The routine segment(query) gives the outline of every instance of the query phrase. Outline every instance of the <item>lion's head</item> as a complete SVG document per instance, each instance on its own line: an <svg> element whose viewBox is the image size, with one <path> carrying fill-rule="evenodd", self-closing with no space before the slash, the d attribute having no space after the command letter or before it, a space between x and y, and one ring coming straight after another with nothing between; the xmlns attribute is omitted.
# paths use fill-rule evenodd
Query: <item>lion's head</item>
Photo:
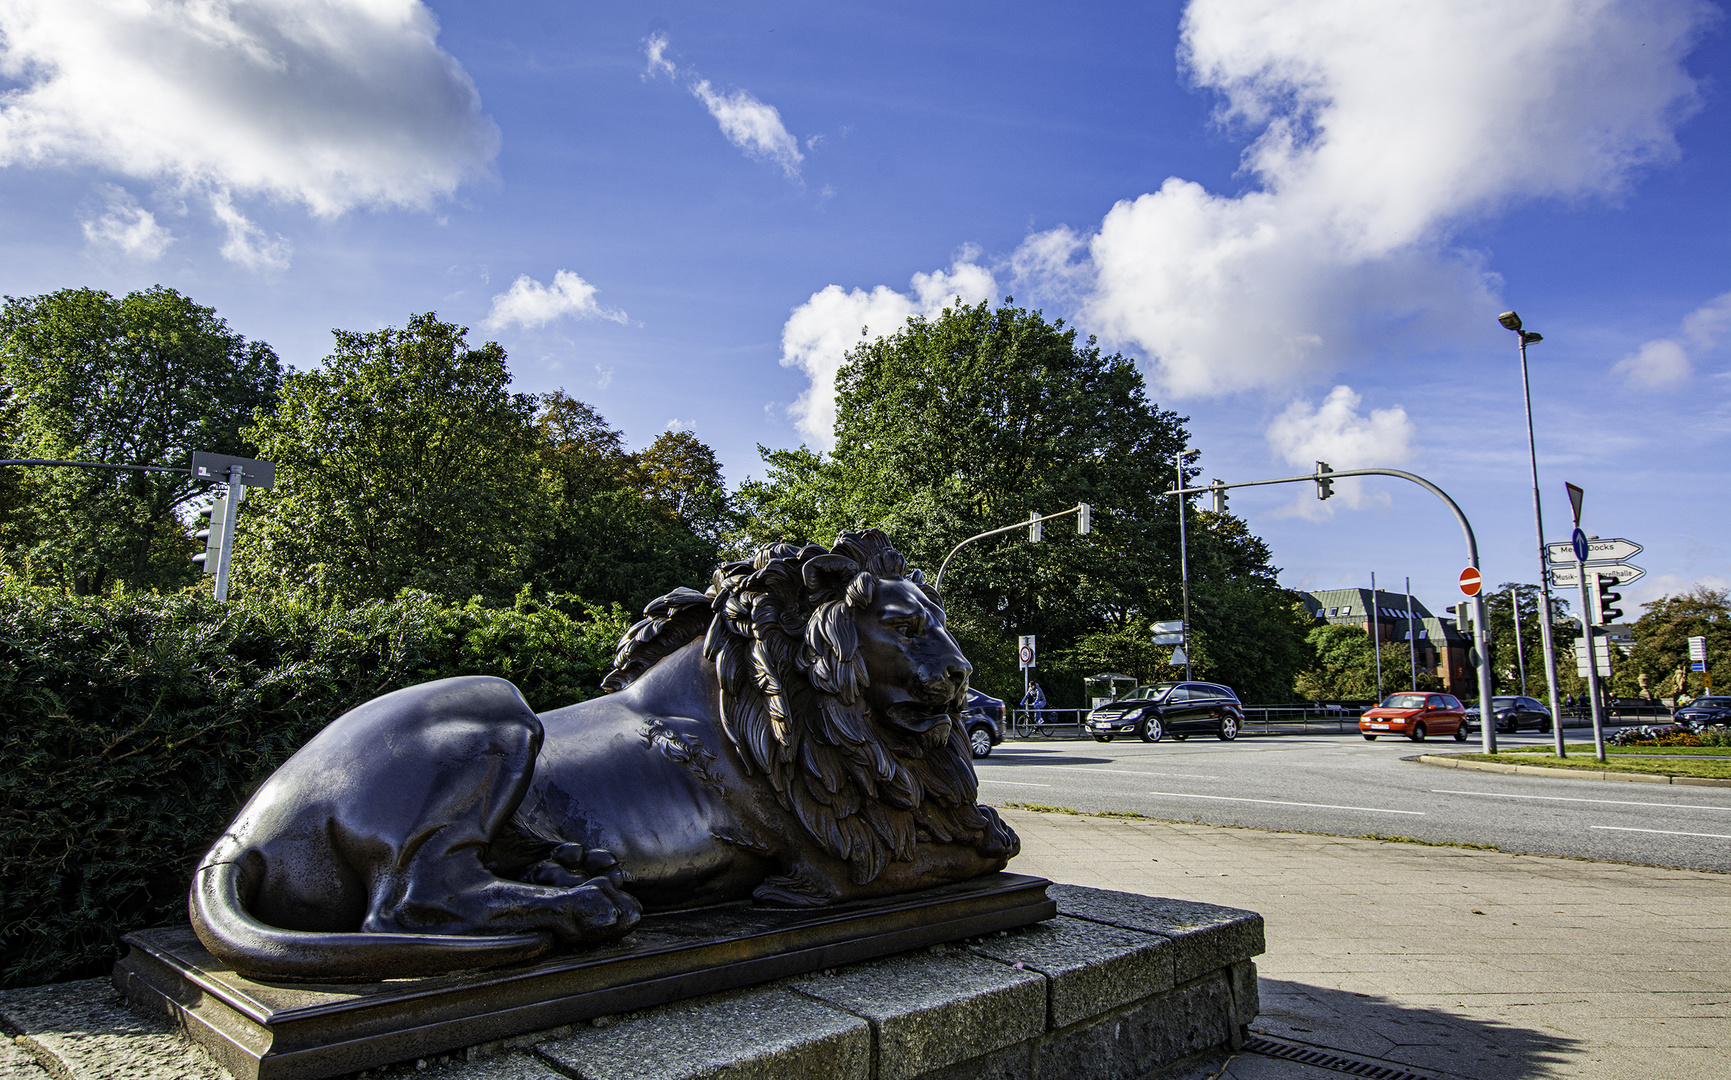
<svg viewBox="0 0 1731 1080"><path fill-rule="evenodd" d="M941 599L878 529L842 533L833 547L770 545L750 560L722 565L704 595L683 588L653 602L623 641L605 688L620 689L679 646L705 632L704 656L714 663L720 684L722 727L748 766L766 775L782 805L794 813L823 850L849 863L853 880L862 885L876 878L890 860L911 861L918 840L971 843L1009 839L986 834L1005 827L975 804L977 787L960 718L972 668L947 630Z"/></svg>

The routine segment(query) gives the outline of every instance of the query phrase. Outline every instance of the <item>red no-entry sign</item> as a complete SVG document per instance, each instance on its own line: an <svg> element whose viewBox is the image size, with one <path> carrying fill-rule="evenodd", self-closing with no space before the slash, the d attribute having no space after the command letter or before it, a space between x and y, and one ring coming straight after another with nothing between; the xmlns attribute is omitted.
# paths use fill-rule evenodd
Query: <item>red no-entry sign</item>
<svg viewBox="0 0 1731 1080"><path fill-rule="evenodd" d="M1472 567L1468 567L1462 571L1459 577L1459 585L1462 593L1469 597L1477 595L1481 591L1482 581L1480 571Z"/></svg>

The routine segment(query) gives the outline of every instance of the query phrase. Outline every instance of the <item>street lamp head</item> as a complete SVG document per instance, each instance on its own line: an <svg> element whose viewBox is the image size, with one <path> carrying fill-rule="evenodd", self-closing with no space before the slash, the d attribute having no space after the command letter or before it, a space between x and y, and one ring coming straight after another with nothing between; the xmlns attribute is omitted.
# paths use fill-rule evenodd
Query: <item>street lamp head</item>
<svg viewBox="0 0 1731 1080"><path fill-rule="evenodd" d="M1181 455L1181 457L1187 460L1196 458L1201 452L1200 448L1186 450Z"/></svg>
<svg viewBox="0 0 1731 1080"><path fill-rule="evenodd" d="M1536 343L1544 340L1542 335L1537 332L1522 332L1521 337L1521 341L1522 345Z"/></svg>
<svg viewBox="0 0 1731 1080"><path fill-rule="evenodd" d="M1511 310L1498 315L1498 320L1502 326L1511 331L1519 333L1522 329L1522 321L1517 313Z"/></svg>

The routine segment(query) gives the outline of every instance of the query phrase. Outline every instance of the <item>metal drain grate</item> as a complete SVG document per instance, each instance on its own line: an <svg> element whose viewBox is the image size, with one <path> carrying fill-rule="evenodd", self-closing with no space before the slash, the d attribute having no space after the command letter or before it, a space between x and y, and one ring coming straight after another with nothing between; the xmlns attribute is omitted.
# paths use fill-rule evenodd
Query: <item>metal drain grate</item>
<svg viewBox="0 0 1731 1080"><path fill-rule="evenodd" d="M1244 1042L1241 1050L1375 1080L1433 1080L1426 1075L1413 1072L1401 1067L1380 1063L1372 1059L1356 1058L1298 1043L1275 1039L1265 1036L1253 1036Z"/></svg>

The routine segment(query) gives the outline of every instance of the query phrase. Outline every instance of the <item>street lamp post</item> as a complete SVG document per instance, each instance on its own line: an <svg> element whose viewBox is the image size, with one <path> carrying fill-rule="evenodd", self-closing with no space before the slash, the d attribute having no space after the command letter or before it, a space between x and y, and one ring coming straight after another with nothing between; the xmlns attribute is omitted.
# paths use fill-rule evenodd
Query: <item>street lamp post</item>
<svg viewBox="0 0 1731 1080"><path fill-rule="evenodd" d="M1537 467L1527 356L1527 345L1543 341L1541 333L1524 331L1522 321L1515 311L1507 311L1498 316L1499 324L1518 335L1521 373L1530 459L1536 535L1540 574L1539 581L1541 593L1540 630L1547 679L1549 703L1553 720L1554 748L1558 758L1566 756L1562 714L1557 689L1557 666L1551 621L1552 603L1547 547L1543 528L1542 509ZM1518 625L1518 603L1514 613Z"/></svg>

